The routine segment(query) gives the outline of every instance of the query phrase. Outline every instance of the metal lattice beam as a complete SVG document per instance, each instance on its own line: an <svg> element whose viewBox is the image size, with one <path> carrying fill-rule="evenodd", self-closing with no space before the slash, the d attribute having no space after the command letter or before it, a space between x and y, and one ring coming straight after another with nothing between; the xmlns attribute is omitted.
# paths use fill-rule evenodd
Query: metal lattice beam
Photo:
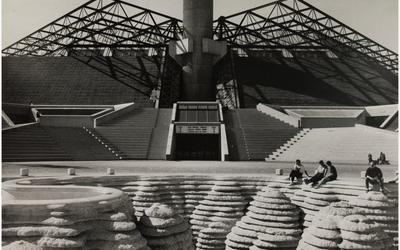
<svg viewBox="0 0 400 250"><path fill-rule="evenodd" d="M159 103L159 108L172 108L174 103L176 103L179 99L180 91L180 87L182 70L182 66L169 55L167 50L165 58L164 68L162 77L161 81L162 83L160 92Z"/></svg>
<svg viewBox="0 0 400 250"><path fill-rule="evenodd" d="M283 49L292 50L330 50L338 56L361 56L372 62L379 64L391 71L398 74L398 55L392 51L366 37L325 13L302 0L281 0L276 2L264 5L223 18L218 19L215 23L214 34L216 39L221 40L226 40L232 47L245 48Z"/></svg>
<svg viewBox="0 0 400 250"><path fill-rule="evenodd" d="M183 33L182 28L182 22L176 19L141 7L118 0L106 4L101 0L91 0L35 32L22 39L3 50L3 55L8 56L67 56L70 49L101 49L105 50L106 48L119 49L149 47L149 48L160 47L165 47L169 40L176 40Z"/></svg>
<svg viewBox="0 0 400 250"><path fill-rule="evenodd" d="M372 62L379 64L397 74L398 70L398 55L392 51L366 37L332 17L302 0L280 0L225 17L221 17L215 21L214 36L216 40L226 40L230 46L238 48L279 49L294 50L328 50L338 56L352 56L363 57ZM67 56L71 50L89 50L100 51L105 55L111 55L113 51L146 48L156 48L167 47L168 41L179 39L183 35L182 21L120 0L115 0L105 5L105 0L90 0L90 1L6 48L2 51L4 56Z"/></svg>
<svg viewBox="0 0 400 250"><path fill-rule="evenodd" d="M225 108L232 109L239 108L239 99L237 91L237 87L236 78L234 72L233 60L231 54L227 53L214 67L214 81L216 85L216 99L220 101L221 105Z"/></svg>

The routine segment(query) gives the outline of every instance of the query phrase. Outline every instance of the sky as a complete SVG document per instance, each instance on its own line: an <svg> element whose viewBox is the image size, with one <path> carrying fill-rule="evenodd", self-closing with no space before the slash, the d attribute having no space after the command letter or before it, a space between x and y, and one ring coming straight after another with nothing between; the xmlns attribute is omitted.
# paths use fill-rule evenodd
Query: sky
<svg viewBox="0 0 400 250"><path fill-rule="evenodd" d="M307 0L307 2L381 45L391 50L398 54L398 10L399 12L398 0ZM2 42L1 47L4 48L14 43L83 4L88 1L84 0L2 0ZM225 16L239 12L274 1L270 0L214 0L214 20L223 15ZM183 0L124 0L124 1L174 17L182 19Z"/></svg>

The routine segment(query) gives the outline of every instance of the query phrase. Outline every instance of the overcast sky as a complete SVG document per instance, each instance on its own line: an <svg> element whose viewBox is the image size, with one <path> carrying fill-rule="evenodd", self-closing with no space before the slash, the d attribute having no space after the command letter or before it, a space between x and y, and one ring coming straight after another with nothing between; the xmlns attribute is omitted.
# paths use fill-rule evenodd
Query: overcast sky
<svg viewBox="0 0 400 250"><path fill-rule="evenodd" d="M395 52L398 53L398 0L308 0L306 1L369 38ZM14 43L58 18L77 7L88 1L85 0L2 0L2 49ZM214 0L214 15L215 19L222 15L226 16L232 14L268 3L274 1L270 0ZM137 5L171 16L182 19L182 5L183 0L124 0L127 2Z"/></svg>

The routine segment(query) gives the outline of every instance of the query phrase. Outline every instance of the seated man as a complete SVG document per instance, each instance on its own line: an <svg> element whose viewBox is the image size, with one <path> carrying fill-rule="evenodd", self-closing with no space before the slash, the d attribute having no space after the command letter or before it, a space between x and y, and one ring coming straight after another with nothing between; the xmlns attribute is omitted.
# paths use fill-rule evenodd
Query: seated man
<svg viewBox="0 0 400 250"><path fill-rule="evenodd" d="M378 163L379 165L386 164L386 157L384 153L382 152L381 151L380 156L378 160Z"/></svg>
<svg viewBox="0 0 400 250"><path fill-rule="evenodd" d="M299 159L298 158L295 162L294 168L293 169L290 173L289 178L291 182L290 185L293 185L294 183L294 179L301 180L302 176L303 178L303 173L304 173L309 177L308 173L307 172L304 168L304 167Z"/></svg>
<svg viewBox="0 0 400 250"><path fill-rule="evenodd" d="M371 154L368 154L368 163L372 162L373 161L372 156Z"/></svg>
<svg viewBox="0 0 400 250"><path fill-rule="evenodd" d="M321 159L319 162L319 165L317 169L317 173L310 178L304 180L306 184L312 183L312 186L315 186L320 180L324 178L327 172L327 167Z"/></svg>
<svg viewBox="0 0 400 250"><path fill-rule="evenodd" d="M373 160L370 164L370 166L366 171L365 176L366 192L368 192L370 191L369 186L370 183L375 184L373 183L378 183L380 186L380 190L383 194L384 190L383 183L383 175L381 171L377 166L376 168L376 164Z"/></svg>
<svg viewBox="0 0 400 250"><path fill-rule="evenodd" d="M315 186L315 188L319 188L319 187L327 182L332 181L337 179L337 172L336 168L332 165L331 161L327 161L326 164L328 167L326 176L323 178L319 184Z"/></svg>

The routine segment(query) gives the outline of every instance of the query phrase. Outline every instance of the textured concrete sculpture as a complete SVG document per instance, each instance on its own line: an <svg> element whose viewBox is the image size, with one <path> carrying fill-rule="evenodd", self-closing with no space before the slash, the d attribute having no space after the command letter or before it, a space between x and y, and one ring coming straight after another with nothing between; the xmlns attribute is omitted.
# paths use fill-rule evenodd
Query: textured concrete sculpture
<svg viewBox="0 0 400 250"><path fill-rule="evenodd" d="M127 249L144 250L149 249L146 241L136 228L133 206L129 199L122 191L108 188L82 187L62 187L56 186L49 188L38 186L27 186L18 191L3 187L3 195L7 196L7 201L3 201L2 244L10 249L95 249L103 250L120 249Z"/></svg>
<svg viewBox="0 0 400 250"><path fill-rule="evenodd" d="M226 238L225 237L230 231L233 226L244 214L244 209L247 203L244 196L241 194L242 188L239 182L233 181L216 181L212 189L196 207L191 217L190 223L197 226L199 233L197 240L197 249L220 249L225 247L224 242ZM212 238L208 233L218 233L217 238ZM204 234L205 238L201 238Z"/></svg>
<svg viewBox="0 0 400 250"><path fill-rule="evenodd" d="M139 229L147 240L149 247L153 250L193 250L194 246L192 243L192 237L191 230L188 223L173 207L160 203L156 203L144 211L144 215L141 217L138 225Z"/></svg>
<svg viewBox="0 0 400 250"><path fill-rule="evenodd" d="M242 249L280 249L284 247L288 247L292 248L297 246L302 231L298 223L299 217L299 210L295 205L291 204L290 199L281 192L272 188L266 187L255 196L253 201L251 201L246 214L232 229L232 231L227 238L226 245L229 250L233 249L237 250Z"/></svg>

